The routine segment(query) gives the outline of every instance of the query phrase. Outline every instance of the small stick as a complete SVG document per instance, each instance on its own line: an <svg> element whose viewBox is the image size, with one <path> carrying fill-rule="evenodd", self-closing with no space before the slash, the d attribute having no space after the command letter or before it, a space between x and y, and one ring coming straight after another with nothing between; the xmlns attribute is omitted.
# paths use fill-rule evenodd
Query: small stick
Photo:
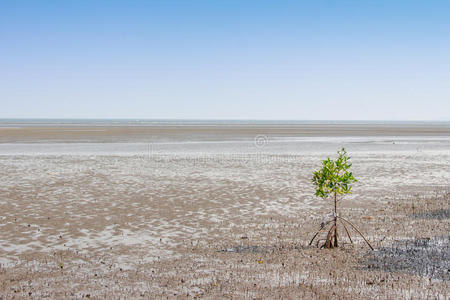
<svg viewBox="0 0 450 300"><path fill-rule="evenodd" d="M351 243L353 244L353 242L350 235L348 230L347 227L346 228L344 221L343 223L341 219L340 221L344 228Z"/></svg>
<svg viewBox="0 0 450 300"><path fill-rule="evenodd" d="M374 249L368 241L360 231L349 221L339 216L337 217L339 218L346 222L362 236L362 237L371 249L371 250L375 250Z"/></svg>

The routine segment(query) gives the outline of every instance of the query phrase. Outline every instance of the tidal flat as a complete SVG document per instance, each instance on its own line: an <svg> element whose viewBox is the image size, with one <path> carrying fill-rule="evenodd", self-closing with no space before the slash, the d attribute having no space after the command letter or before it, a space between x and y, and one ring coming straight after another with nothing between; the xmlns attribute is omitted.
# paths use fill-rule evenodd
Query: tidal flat
<svg viewBox="0 0 450 300"><path fill-rule="evenodd" d="M450 287L450 215L450 130L448 126L396 128L388 126L358 130L358 124L341 134L323 129L320 134L306 127L248 126L244 129L227 126L218 130L204 125L181 130L173 126L148 130L142 127L111 129L114 134L102 134L102 127L58 127L2 128L0 148L0 298L155 298L348 298L355 299L380 298L387 299L410 298L448 299ZM359 181L353 186L354 193L339 201L339 214L351 220L364 234L376 250L371 251L355 232L351 232L353 244L340 227L341 246L336 249L321 249L307 244L319 227L322 217L331 211L333 203L315 197L311 177L323 159L334 156L344 146L352 158L354 174Z"/></svg>

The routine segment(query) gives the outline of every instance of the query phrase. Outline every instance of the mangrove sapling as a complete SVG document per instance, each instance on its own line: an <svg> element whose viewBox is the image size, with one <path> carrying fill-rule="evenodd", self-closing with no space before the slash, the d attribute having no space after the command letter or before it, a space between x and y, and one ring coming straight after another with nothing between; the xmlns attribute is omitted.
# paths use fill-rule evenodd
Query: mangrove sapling
<svg viewBox="0 0 450 300"><path fill-rule="evenodd" d="M321 224L321 228L316 232L309 244L310 246L321 231L327 233L325 243L320 247L331 248L338 247L338 220L339 220L345 231L351 243L353 243L346 225L348 225L361 235L364 240L373 251L373 248L361 232L350 222L337 214L337 210L338 196L347 194L351 194L352 184L357 181L350 170L351 167L350 158L343 147L338 153L338 156L336 160L329 159L322 161L322 168L314 172L312 181L316 188L315 196L325 199L332 197L334 204L334 208L333 213L327 216ZM327 231L326 230L329 224L332 224L331 228ZM320 240L318 240L317 245L318 245Z"/></svg>

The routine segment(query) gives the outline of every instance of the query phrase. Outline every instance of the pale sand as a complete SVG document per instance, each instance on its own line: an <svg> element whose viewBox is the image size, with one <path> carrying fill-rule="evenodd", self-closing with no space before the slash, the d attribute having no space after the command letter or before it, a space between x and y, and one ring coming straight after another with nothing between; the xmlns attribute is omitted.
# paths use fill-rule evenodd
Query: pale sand
<svg viewBox="0 0 450 300"><path fill-rule="evenodd" d="M0 144L0 297L21 297L79 298L87 295L100 298L178 297L299 298L341 297L346 298L448 298L449 279L450 142L447 129L434 131L428 136L422 136L427 129L418 130L419 134L387 130L388 134L376 137L367 134L330 138L314 132L306 140L299 133L291 136L286 132L275 134L273 128L236 134L213 131L211 136L177 129L170 133L158 131L151 138L151 148L147 143L148 127L141 136L129 128L116 128L104 135L98 131L83 132L83 136L68 130L58 135L40 132L38 128L26 128L0 137L9 143ZM343 247L336 250L321 250L307 246L323 215L329 212L331 205L314 197L310 180L312 171L320 165L320 161L342 146L348 148L353 160L355 175L360 180L354 187L355 193L341 202L342 214L352 219L370 240L377 251L371 252L357 235L353 235L354 245L350 244L342 231ZM255 146L253 136L262 132L268 137L262 147ZM103 144L94 143L97 139L116 142ZM51 143L52 139L71 143ZM132 143L117 143L129 139Z"/></svg>

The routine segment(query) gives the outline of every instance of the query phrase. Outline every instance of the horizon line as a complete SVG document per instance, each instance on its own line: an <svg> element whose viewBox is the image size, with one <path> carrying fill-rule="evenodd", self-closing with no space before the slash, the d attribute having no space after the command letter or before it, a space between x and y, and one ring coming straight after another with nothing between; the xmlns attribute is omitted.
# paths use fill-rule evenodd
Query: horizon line
<svg viewBox="0 0 450 300"><path fill-rule="evenodd" d="M114 120L141 121L252 121L261 122L268 121L273 122L277 121L286 122L299 122L303 121L320 122L326 121L327 122L333 121L348 122L450 122L450 119L255 119L233 118L150 118L128 117L109 118L101 117L31 117L0 117L0 122L8 120L18 120L22 121L33 120L97 120L101 121Z"/></svg>

